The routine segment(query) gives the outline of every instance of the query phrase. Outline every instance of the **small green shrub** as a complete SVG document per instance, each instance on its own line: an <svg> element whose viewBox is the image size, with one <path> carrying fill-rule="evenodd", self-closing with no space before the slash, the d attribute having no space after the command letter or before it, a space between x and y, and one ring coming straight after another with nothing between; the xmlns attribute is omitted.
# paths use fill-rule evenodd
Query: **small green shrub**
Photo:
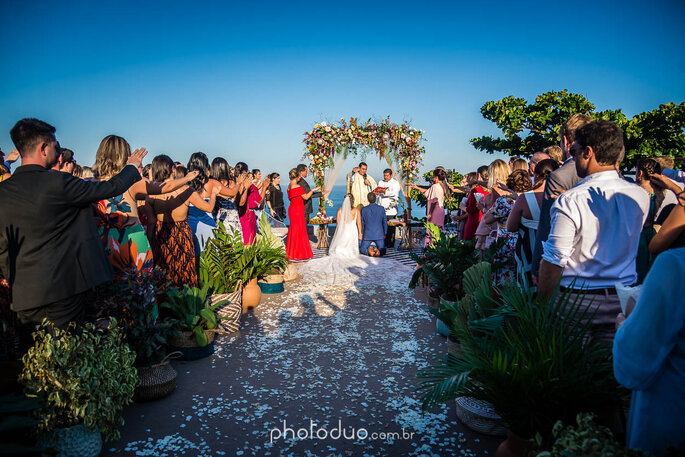
<svg viewBox="0 0 685 457"><path fill-rule="evenodd" d="M130 404L138 381L136 370L133 366L136 354L124 341L124 331L112 320L107 328L97 328L92 324L87 324L81 329L77 330L73 327L65 331L54 328L46 319L34 334L35 344L23 358L24 368L20 378L28 396L44 395L46 401L38 411L39 428L46 431L83 424L91 430L99 429L107 440L119 438L120 434L117 428L124 423L121 413L124 406Z"/></svg>

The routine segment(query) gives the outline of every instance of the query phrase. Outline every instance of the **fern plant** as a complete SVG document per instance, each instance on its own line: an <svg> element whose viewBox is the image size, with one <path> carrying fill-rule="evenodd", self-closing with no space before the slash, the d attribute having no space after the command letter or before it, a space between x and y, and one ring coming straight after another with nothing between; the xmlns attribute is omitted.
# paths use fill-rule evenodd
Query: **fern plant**
<svg viewBox="0 0 685 457"><path fill-rule="evenodd" d="M538 431L547 439L551 438L552 427L556 420L571 421L580 411L596 411L609 414L619 408L622 391L614 379L609 346L590 340L586 336L592 316L581 304L580 298L570 301L568 292L557 293L547 301L538 303L531 288L512 283L498 291L499 301L494 307L491 297L475 297L470 303L460 302L458 319L454 330L462 345L462 353L458 356L450 353L438 364L422 370L418 376L422 381L418 391L423 392L423 408L428 409L459 396L467 396L490 402L510 430L524 438L532 438Z"/></svg>

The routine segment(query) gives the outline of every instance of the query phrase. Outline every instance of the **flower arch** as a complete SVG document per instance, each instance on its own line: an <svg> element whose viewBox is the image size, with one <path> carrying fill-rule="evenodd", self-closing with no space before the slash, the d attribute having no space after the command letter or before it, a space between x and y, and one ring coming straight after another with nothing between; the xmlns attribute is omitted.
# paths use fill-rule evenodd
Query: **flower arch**
<svg viewBox="0 0 685 457"><path fill-rule="evenodd" d="M366 150L374 150L380 159L385 159L397 177L410 210L411 201L408 197L407 185L419 175L418 170L422 163L425 150L421 143L425 141L422 130L415 129L405 122L401 124L391 123L388 117L377 122L370 120L360 124L357 118L351 117L348 122L340 118L340 125L330 124L323 122L316 124L311 131L305 132L305 159L309 160L316 185L325 187L325 171L332 167L334 158L341 154L345 157Z"/></svg>

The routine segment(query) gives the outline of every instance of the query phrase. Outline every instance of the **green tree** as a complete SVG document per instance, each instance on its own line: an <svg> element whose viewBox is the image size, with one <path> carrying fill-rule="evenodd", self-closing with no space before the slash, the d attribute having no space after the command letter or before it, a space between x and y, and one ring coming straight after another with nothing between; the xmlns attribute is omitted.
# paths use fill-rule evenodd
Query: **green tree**
<svg viewBox="0 0 685 457"><path fill-rule="evenodd" d="M652 157L662 155L681 157L685 156L685 102L679 104L667 103L652 111L642 113L629 120L619 109L615 110L595 111L596 107L582 95L565 91L552 91L537 96L534 103L530 104L524 99L510 96L497 101L488 101L480 108L483 118L493 121L502 132L503 137L484 136L472 139L471 143L478 149L490 153L501 152L528 157L533 153L553 144L559 144L559 126L572 115L577 113L589 115L596 119L603 119L615 122L623 129L625 137L627 163L632 164L637 157Z"/></svg>

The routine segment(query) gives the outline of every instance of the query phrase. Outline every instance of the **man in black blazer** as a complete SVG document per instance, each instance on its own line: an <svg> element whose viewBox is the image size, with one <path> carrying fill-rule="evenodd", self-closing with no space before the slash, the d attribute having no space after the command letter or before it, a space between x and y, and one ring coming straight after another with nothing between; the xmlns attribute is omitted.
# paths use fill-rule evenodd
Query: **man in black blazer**
<svg viewBox="0 0 685 457"><path fill-rule="evenodd" d="M36 119L22 119L14 126L10 133L12 139L21 156L22 166L17 168L11 178L0 183L0 271L9 282L11 303L22 324L29 325L41 322L43 318L49 318L57 328L66 328L70 322L82 323L85 312L85 293L93 287L111 279L112 269L97 235L91 204L100 200L120 195L141 178L137 169L146 153L144 149L134 152L121 172L108 181L92 182L79 179L69 174L49 169L57 162L60 148L51 125Z"/></svg>
<svg viewBox="0 0 685 457"><path fill-rule="evenodd" d="M300 163L297 167L297 172L299 173L300 177L297 184L301 186L306 194L310 192L311 188L305 179L308 173L308 169L306 165ZM305 218L306 224L309 224L310 215L313 211L313 207L312 200L315 198L319 198L323 196L323 193L318 191L312 194L311 198L305 200Z"/></svg>

